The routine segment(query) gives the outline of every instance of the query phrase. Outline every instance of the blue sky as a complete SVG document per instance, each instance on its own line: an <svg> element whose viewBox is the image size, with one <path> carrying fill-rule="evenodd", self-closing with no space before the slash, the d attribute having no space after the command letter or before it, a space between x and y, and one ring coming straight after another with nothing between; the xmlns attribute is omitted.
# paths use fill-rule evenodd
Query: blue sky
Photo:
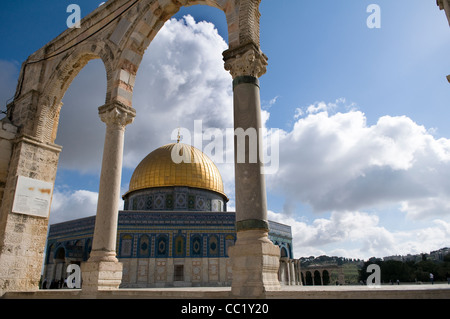
<svg viewBox="0 0 450 319"><path fill-rule="evenodd" d="M450 245L450 190L447 180L450 170L450 134L449 117L450 85L445 78L449 73L450 29L444 13L438 9L434 0L322 0L261 0L261 49L269 58L267 73L261 77L261 100L266 127L280 133L280 168L277 174L266 176L270 219L291 224L293 228L295 257L324 254L358 258L425 252ZM138 74L133 101L138 113L135 123L127 127L122 187L126 191L133 169L146 154L163 144L171 142L169 133L178 126L192 128L194 120L202 119L205 127L231 127L231 77L223 69L221 53L226 48L227 34L225 15L219 10L200 5L182 9L158 35L147 50ZM91 61L74 81L65 96L57 142L63 146L57 178L51 219L55 221L94 214L104 128L97 115L97 107L103 104L106 87L104 68L99 61ZM101 1L91 0L68 1L55 0L5 2L0 13L0 28L2 35L0 89L1 109L5 109L5 101L13 96L21 63L31 54L66 29L67 6L72 3L80 5L83 17L95 9ZM232 165L219 165L230 200L230 207L234 207L234 184ZM367 6L373 3L381 7L381 29L367 28ZM86 138L76 130L83 123ZM157 79L150 77L156 72L161 76ZM189 13L193 19L182 18ZM193 51L182 51L188 47Z"/></svg>

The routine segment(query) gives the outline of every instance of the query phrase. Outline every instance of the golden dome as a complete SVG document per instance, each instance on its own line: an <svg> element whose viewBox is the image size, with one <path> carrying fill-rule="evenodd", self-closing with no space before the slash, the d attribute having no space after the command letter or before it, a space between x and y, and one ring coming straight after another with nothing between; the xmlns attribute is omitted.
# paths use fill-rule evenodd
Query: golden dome
<svg viewBox="0 0 450 319"><path fill-rule="evenodd" d="M183 186L204 189L216 192L226 197L221 176L217 167L203 152L192 146L181 143L171 143L163 146L153 151L144 158L136 168L131 178L128 193L138 190L157 187L164 187ZM180 156L174 159L181 163L175 163L172 159L172 151L175 155L178 150ZM180 158L189 158L188 154L190 154L190 163L186 160L182 162Z"/></svg>

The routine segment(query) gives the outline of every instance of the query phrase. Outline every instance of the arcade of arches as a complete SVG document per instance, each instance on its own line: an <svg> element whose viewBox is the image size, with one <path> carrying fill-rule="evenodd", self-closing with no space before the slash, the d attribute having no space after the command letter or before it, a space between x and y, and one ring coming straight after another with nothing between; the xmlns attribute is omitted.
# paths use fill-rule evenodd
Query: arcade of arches
<svg viewBox="0 0 450 319"><path fill-rule="evenodd" d="M104 105L99 106L99 118L105 125L105 135L96 220L90 259L81 265L83 277L83 293L94 294L99 291L118 289L122 275L122 266L116 257L116 237L125 128L140 111L133 108L132 99L136 74L145 51L164 23L182 7L200 4L212 6L224 12L228 27L228 48L223 54L225 69L231 73L233 80L234 127L245 129L252 128L258 130L261 126L259 77L266 73L267 58L260 49L259 10L260 0L110 0L84 18L79 29L68 29L29 57L22 65L14 100L7 107L7 115L0 124L0 296L9 291L30 291L38 288L48 225L48 216L52 193L48 186L54 183L61 146L55 144L62 99L71 82L85 65L92 59L102 59L107 75L107 89ZM281 289L278 277L280 249L268 240L267 208L264 176L260 174L263 162L258 158L256 163L235 163L236 220L237 240L230 252L233 275L231 293L235 296L256 297ZM450 0L437 0L437 4L450 20ZM36 201L26 202L28 191L41 189ZM18 187L23 181L28 187L23 191ZM246 144L246 159L250 150ZM295 264L285 268L295 269Z"/></svg>
<svg viewBox="0 0 450 319"><path fill-rule="evenodd" d="M345 284L345 278L342 266L333 265L309 266L305 268L301 267L299 259L290 259L282 256L280 260L279 279L281 284L288 285L310 285L314 286L333 285L341 285Z"/></svg>
<svg viewBox="0 0 450 319"><path fill-rule="evenodd" d="M259 78L266 72L267 58L260 50L259 9L260 0L110 0L81 20L81 28L68 29L29 57L22 66L14 99L7 107L7 116L1 123L2 170L1 179L0 236L0 296L7 291L27 291L36 289L39 282L47 230L51 191L55 178L61 146L54 144L57 133L62 98L73 79L91 59L101 59L105 67L107 78L105 104L99 107L99 119L105 123L105 135L94 236L89 260L81 264L83 279L83 292L93 294L101 290L118 289L122 276L122 265L116 257L116 240L124 139L125 129L139 113L132 105L133 89L138 68L146 49L164 24L183 6L201 4L218 8L224 12L228 27L228 49L223 53L224 67L231 73L233 80L234 127L244 129L261 129ZM263 164L259 157L255 163L235 163L236 218L237 240L230 252L233 273L232 294L238 296L258 296L269 290L279 290L278 273L280 250L268 238L267 208L264 176L260 174ZM25 202L27 191L42 189L42 194L37 194L38 202ZM17 192L23 180L27 187L23 193ZM244 150L247 159L251 150L247 144ZM16 203L20 194L22 201L20 206ZM258 136L257 144L262 146Z"/></svg>

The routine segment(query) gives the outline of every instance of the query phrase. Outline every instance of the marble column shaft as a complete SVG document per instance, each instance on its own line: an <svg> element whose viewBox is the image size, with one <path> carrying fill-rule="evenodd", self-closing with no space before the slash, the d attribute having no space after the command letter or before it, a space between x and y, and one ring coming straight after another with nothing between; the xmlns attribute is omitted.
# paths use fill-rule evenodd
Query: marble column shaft
<svg viewBox="0 0 450 319"><path fill-rule="evenodd" d="M106 129L101 172L99 190L95 228L91 256L91 258L107 261L116 261L116 241L121 178L125 126L129 124L133 121L135 114L135 110L116 104L102 106L98 109L101 120L106 124Z"/></svg>
<svg viewBox="0 0 450 319"><path fill-rule="evenodd" d="M233 78L234 112L234 122L235 132L239 131L253 135L253 139L239 137L235 134L235 176L236 198L236 221L237 239L235 245L228 250L231 258L233 276L232 283L232 294L241 297L262 297L267 291L280 289L278 278L280 251L268 238L269 225L267 219L267 208L264 176L262 172L263 162L258 149L263 147L259 132L261 127L260 90L258 77L265 73L267 58L256 45L250 43L239 48L224 51L225 69L229 70ZM243 142L245 146L239 144Z"/></svg>
<svg viewBox="0 0 450 319"><path fill-rule="evenodd" d="M122 265L116 257L116 244L121 177L125 126L131 123L135 116L135 110L118 102L113 102L99 108L99 114L101 119L106 125L106 130L99 190L97 210L92 247L89 260L81 265L83 282L82 289L88 295L91 291L117 289L120 284L122 276Z"/></svg>

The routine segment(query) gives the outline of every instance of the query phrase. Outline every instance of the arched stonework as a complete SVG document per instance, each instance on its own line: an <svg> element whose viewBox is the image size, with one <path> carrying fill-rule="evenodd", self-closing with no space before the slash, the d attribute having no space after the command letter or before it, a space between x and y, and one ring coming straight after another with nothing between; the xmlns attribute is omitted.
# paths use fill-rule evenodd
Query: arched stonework
<svg viewBox="0 0 450 319"><path fill-rule="evenodd" d="M261 123L258 78L266 72L267 58L260 50L259 23L259 0L109 0L82 20L80 28L68 29L32 55L23 63L14 100L7 108L7 119L18 129L13 144L0 210L0 296L8 290L30 290L38 287L41 264L48 224L48 217L29 216L12 210L18 175L54 184L59 154L62 148L55 144L62 98L73 79L91 59L102 59L107 74L107 89L104 105L99 107L99 117L106 125L106 131L99 191L98 208L91 254L88 262L82 264L83 280L83 291L90 294L103 289L117 289L122 275L122 268L115 255L117 225L124 133L126 126L132 122L137 112L132 108L132 97L136 74L145 51L164 23L182 7L200 4L212 6L223 11L227 19L229 48L224 53L225 67L233 76L235 119L235 127L260 129ZM267 238L268 228L264 178L261 174L262 163L259 158L257 163L236 163L237 221L237 242L230 250L233 266L233 293L242 296L259 296L269 289L280 289L277 278L279 251ZM7 272L12 267L16 267L15 272ZM248 145L244 152L249 152Z"/></svg>
<svg viewBox="0 0 450 319"><path fill-rule="evenodd" d="M337 284L341 285L345 284L345 277L344 272L342 267L337 265L312 265L301 269L302 274L305 279L305 286L306 284L306 278L308 271L312 277L312 281L311 285L315 285L315 284L320 282L320 285L325 285L329 284L332 285ZM328 282L324 282L324 273L327 272Z"/></svg>

